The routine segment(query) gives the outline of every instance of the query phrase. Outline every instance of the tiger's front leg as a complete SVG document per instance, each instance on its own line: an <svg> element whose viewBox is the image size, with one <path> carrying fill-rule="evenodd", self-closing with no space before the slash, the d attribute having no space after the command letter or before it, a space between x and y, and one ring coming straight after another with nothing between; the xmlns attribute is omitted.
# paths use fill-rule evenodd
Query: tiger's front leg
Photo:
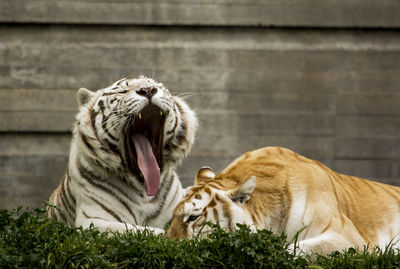
<svg viewBox="0 0 400 269"><path fill-rule="evenodd" d="M160 228L154 227L150 227L120 222L115 220L111 220L106 218L97 217L92 217L87 214L83 210L79 210L76 217L75 223L75 227L81 227L85 229L89 228L92 225L98 229L102 232L115 232L124 233L129 230L134 232L148 230L154 233L155 235L164 234L165 230Z"/></svg>

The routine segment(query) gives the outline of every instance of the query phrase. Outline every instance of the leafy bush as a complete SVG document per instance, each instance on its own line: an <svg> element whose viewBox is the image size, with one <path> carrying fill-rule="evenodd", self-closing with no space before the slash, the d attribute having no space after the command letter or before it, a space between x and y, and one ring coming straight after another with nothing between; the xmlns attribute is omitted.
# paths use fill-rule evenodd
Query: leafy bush
<svg viewBox="0 0 400 269"><path fill-rule="evenodd" d="M213 232L206 238L180 241L167 239L163 236L156 236L147 231L142 232L108 235L93 228L85 230L78 228L70 228L61 223L44 218L44 210L38 209L22 212L20 208L12 211L0 210L0 268L15 268L19 267L38 268L174 268L317 268L387 268L400 267L400 257L398 252L390 248L384 252L377 249L371 252L365 252L358 253L351 249L343 253L336 252L328 257L319 256L309 257L295 257L287 252L286 237L273 235L269 230L262 230L257 233L251 233L247 226L241 226L235 234L228 233L218 226L213 225Z"/></svg>

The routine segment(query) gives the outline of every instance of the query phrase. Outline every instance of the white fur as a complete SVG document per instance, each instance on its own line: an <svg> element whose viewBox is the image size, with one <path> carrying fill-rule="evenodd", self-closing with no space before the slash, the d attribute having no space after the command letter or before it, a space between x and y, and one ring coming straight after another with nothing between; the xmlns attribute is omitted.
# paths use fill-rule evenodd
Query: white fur
<svg viewBox="0 0 400 269"><path fill-rule="evenodd" d="M92 224L102 230L107 231L143 230L144 226L158 234L163 232L162 227L171 220L173 210L185 193L175 172L175 168L190 149L193 142L197 125L196 115L182 99L172 96L163 84L145 77L140 77L135 79L121 79L109 87L90 94L85 90L80 90L77 95L81 106L76 118L78 123L74 128L69 159L68 173L71 180L68 184L71 194L76 201L75 216L68 216L74 219L72 225L87 228ZM149 104L149 99L138 94L136 90L143 87L157 87L157 92L151 99L152 104L159 106L162 111L167 113L164 131L164 143L169 139L175 139L173 135L180 131L180 122L185 121L187 125L185 140L176 150L171 152L169 156L175 157L174 161L165 164L160 179L161 183L159 192L163 191L163 185L169 186L169 189L155 198L147 196L143 185L127 170L120 169L125 166L122 157L124 153L124 139L122 131L126 126L122 125L132 116L137 117L139 112ZM103 141L110 140L110 134L121 140L116 146L121 151L120 155L110 154L100 149L104 146ZM102 179L94 185L81 175L77 166L78 161L85 168ZM101 128L103 119L99 110L99 101L106 107L103 115L109 117L106 123L109 134ZM98 127L96 133L92 127L89 110L97 113L94 124ZM113 94L119 91L124 92L117 101L108 102ZM80 137L80 133L84 134L94 148L88 148ZM56 192L51 198L51 202L57 204L59 198ZM111 187L119 195L115 196L106 190ZM103 208L109 209L123 221L118 221L114 215ZM50 214L62 220L59 214L55 211ZM176 124L177 128L174 134L170 132ZM179 105L183 109L182 114L175 104ZM158 213L150 221L148 218ZM64 186L59 185L58 191ZM87 96L92 97L86 101ZM133 216L129 211L133 211Z"/></svg>
<svg viewBox="0 0 400 269"><path fill-rule="evenodd" d="M400 248L400 214L396 214L391 220L388 220L388 225L382 230L378 232L378 240L379 244L378 244L381 249L385 249L390 243L395 248Z"/></svg>
<svg viewBox="0 0 400 269"><path fill-rule="evenodd" d="M304 190L293 195L292 200L292 205L290 209L289 215L286 227L286 232L288 236L289 239L293 238L299 230L303 228L307 223L306 221L305 223L303 218L306 213L307 196L307 192L308 191Z"/></svg>

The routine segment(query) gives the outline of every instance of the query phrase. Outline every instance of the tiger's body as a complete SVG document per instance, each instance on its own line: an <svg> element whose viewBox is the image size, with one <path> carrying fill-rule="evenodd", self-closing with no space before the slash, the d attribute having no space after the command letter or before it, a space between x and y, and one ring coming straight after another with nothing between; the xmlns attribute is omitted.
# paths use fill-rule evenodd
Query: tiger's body
<svg viewBox="0 0 400 269"><path fill-rule="evenodd" d="M183 196L183 190L175 169L177 165L188 152L194 140L195 131L197 127L197 120L194 113L182 99L171 95L164 85L146 77L141 77L134 79L123 79L104 89L93 92L83 89L78 90L77 98L80 108L74 127L67 170L60 184L52 194L49 201L59 209L48 207L48 216L73 226L88 227L92 224L103 231L117 231L122 232L128 229L142 229L144 224L157 233L162 233L164 225L171 220L173 209Z"/></svg>
<svg viewBox="0 0 400 269"><path fill-rule="evenodd" d="M194 186L189 189L185 197L174 210L174 215L167 237L187 238L200 232L207 232L207 226L203 226L205 222L218 223L231 231L235 230L237 223L249 225L253 229L269 229L278 234L285 232L290 240L302 229L298 236L298 246L303 253L316 253L327 254L335 250L341 250L352 247L361 249L365 246L371 247L376 246L384 248L391 243L396 247L400 247L400 188L338 173L316 161L308 159L292 151L277 147L267 147L244 154L232 163L217 176L208 168L199 169ZM294 250L293 243L289 249Z"/></svg>

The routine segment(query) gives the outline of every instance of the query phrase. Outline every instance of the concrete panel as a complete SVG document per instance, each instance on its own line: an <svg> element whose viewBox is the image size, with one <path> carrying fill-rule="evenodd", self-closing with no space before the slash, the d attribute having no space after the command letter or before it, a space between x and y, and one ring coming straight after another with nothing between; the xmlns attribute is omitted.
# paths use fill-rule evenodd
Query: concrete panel
<svg viewBox="0 0 400 269"><path fill-rule="evenodd" d="M224 91L202 92L194 93L190 96L189 101L193 106L202 110L220 114L226 113L229 114L253 114L276 115L336 115L336 95L328 94L313 94L287 93L273 92L251 91L244 89L241 91Z"/></svg>
<svg viewBox="0 0 400 269"><path fill-rule="evenodd" d="M31 174L27 175L0 175L0 209L13 209L19 206L28 206L32 208L43 206L43 201L48 201L51 194L60 182L62 175L34 175Z"/></svg>
<svg viewBox="0 0 400 269"><path fill-rule="evenodd" d="M370 95L354 94L338 95L337 100L337 110L338 115L349 116L354 116L358 115L363 116L400 116L400 85L399 88L399 94L374 94L376 95L368 94Z"/></svg>
<svg viewBox="0 0 400 269"><path fill-rule="evenodd" d="M398 160L400 163L400 139L371 139L349 138L337 138L335 146L336 149L335 158L342 159L352 159L387 160Z"/></svg>
<svg viewBox="0 0 400 269"><path fill-rule="evenodd" d="M285 71L297 78L318 77L330 81L358 75L364 75L374 72L381 75L393 76L400 71L399 56L399 50L387 51L366 51L336 50L332 49L322 50L310 50L304 47L297 50L285 50L264 48L253 50L242 48L231 49L190 47L185 49L172 47L157 48L149 46L145 48L131 44L114 44L112 48L96 43L89 47L81 47L77 45L62 44L58 46L42 44L25 44L15 45L11 43L6 46L0 46L0 58L11 67L25 67L48 68L52 67L65 68L115 68L120 69L132 66L139 66L146 69L158 68L199 69L213 69L217 66L226 66L230 69L251 70L263 70L266 77ZM383 61L387 66L381 66ZM153 46L159 45L153 42ZM376 60L379 55L380 61Z"/></svg>
<svg viewBox="0 0 400 269"><path fill-rule="evenodd" d="M185 0L169 2L161 1L115 1L105 0L101 1L81 0L42 0L33 2L28 0L2 0L0 4L0 22L65 23L125 24L188 25L212 25L265 26L297 26L307 27L311 26L340 27L400 27L400 4L394 0L381 0L378 5L374 0L351 0L338 2L334 0L320 1L316 0L308 1L304 0L264 1L225 0L221 1L200 0L194 3Z"/></svg>
<svg viewBox="0 0 400 269"><path fill-rule="evenodd" d="M377 139L400 139L400 117L384 117L378 116L374 117L356 116L337 116L336 119L336 136L340 138L357 138L362 139L366 138Z"/></svg>
<svg viewBox="0 0 400 269"><path fill-rule="evenodd" d="M0 155L0 176L9 175L50 175L59 177L60 173L62 175L66 168L68 152L64 155L23 155L14 155L8 156Z"/></svg>
<svg viewBox="0 0 400 269"><path fill-rule="evenodd" d="M68 152L69 152L70 134L28 134L14 133L10 134L4 133L0 133L0 208L15 208L20 205L24 206L37 207L42 205L42 201L47 200L52 192L60 181L66 169Z"/></svg>
<svg viewBox="0 0 400 269"><path fill-rule="evenodd" d="M75 113L78 111L78 107L76 99L76 90L58 90L56 91L52 90L14 89L0 89L0 111L6 112L13 111L19 112L26 111L44 111L42 112L65 111L66 114Z"/></svg>
<svg viewBox="0 0 400 269"><path fill-rule="evenodd" d="M243 115L245 114L237 115L206 113L200 115L200 124L202 127L199 131L199 138L206 134L211 135L231 136L233 134L244 139L248 136L255 135L285 135L308 136L334 136L334 117L328 116L321 116L317 115L313 116L281 115L274 116L264 115Z"/></svg>
<svg viewBox="0 0 400 269"><path fill-rule="evenodd" d="M71 137L71 135L67 133L0 133L0 156L36 156L57 155L66 156L68 155Z"/></svg>
<svg viewBox="0 0 400 269"><path fill-rule="evenodd" d="M335 153L335 146L334 148L335 139L331 137L287 136L265 136L248 135L244 137L233 135L229 136L211 135L204 131L204 135L199 135L193 147L190 155L201 156L207 156L222 157L226 156L234 158L239 156L245 152L268 146L279 146L288 148L309 158L316 159L330 158L333 160Z"/></svg>
<svg viewBox="0 0 400 269"><path fill-rule="evenodd" d="M8 111L4 112L0 112L0 132L68 132L72 130L72 126L75 119L75 113L61 111L43 112L39 111L15 112Z"/></svg>
<svg viewBox="0 0 400 269"><path fill-rule="evenodd" d="M335 169L339 172L346 174L365 178L377 181L395 185L400 186L400 161L372 160L335 160Z"/></svg>

